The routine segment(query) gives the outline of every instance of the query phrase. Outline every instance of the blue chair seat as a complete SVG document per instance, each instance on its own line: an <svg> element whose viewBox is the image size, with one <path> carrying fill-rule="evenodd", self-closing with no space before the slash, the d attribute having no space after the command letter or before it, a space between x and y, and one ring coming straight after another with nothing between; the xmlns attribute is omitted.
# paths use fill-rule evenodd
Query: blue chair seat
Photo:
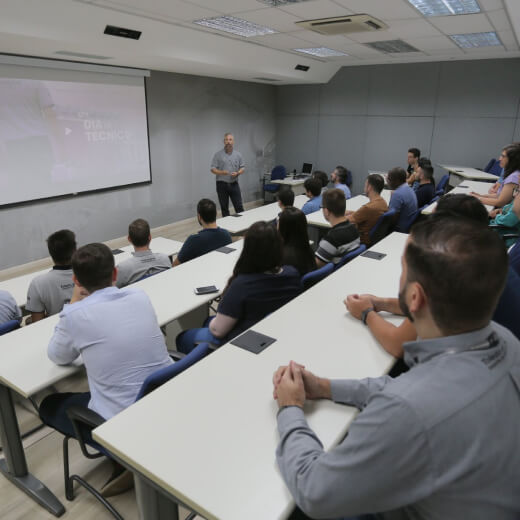
<svg viewBox="0 0 520 520"><path fill-rule="evenodd" d="M320 268L310 272L306 274L302 277L301 282L303 289L305 290L309 288L325 278L334 271L334 263L328 263Z"/></svg>

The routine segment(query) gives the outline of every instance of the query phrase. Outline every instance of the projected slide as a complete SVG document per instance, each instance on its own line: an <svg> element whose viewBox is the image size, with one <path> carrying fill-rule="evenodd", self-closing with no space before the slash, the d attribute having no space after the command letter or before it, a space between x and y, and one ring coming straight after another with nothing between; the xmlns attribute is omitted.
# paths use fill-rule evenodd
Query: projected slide
<svg viewBox="0 0 520 520"><path fill-rule="evenodd" d="M8 204L141 182L150 180L148 140L144 86L138 86L0 78L0 205Z"/></svg>

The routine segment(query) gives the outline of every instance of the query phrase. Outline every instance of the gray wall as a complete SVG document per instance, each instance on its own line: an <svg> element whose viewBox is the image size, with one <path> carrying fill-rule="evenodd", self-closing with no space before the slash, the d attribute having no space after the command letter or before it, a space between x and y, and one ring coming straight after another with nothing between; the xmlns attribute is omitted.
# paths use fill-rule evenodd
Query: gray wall
<svg viewBox="0 0 520 520"><path fill-rule="evenodd" d="M330 172L338 163L347 166L354 173L354 193L361 193L368 170L387 170L394 166L405 166L407 148L416 146L435 163L455 164L483 168L491 157L497 157L502 146L520 138L519 106L520 96L520 59L507 59L356 67L342 68L327 85L282 86L277 88L277 161L291 170L301 168L302 162L312 162L315 168ZM445 172L436 167L437 180Z"/></svg>
<svg viewBox="0 0 520 520"><path fill-rule="evenodd" d="M208 169L213 153L222 147L224 132L229 131L235 134L236 149L243 154L248 169L240 180L244 199L248 201L260 197L260 174L273 166L275 130L275 88L271 86L160 72L153 72L147 83L147 91L152 177L153 183L149 185L15 207L0 210L3 235L0 269L48 256L44 238L57 229L70 228L76 232L79 244L112 239L126 234L128 223L139 216L145 218L155 227L193 216L197 201L204 196L216 200L215 179Z"/></svg>

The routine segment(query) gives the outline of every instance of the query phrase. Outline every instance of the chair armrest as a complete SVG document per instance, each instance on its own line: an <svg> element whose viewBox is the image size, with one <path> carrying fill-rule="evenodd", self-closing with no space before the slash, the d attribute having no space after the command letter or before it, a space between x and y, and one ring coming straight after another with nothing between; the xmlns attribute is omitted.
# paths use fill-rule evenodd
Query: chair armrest
<svg viewBox="0 0 520 520"><path fill-rule="evenodd" d="M107 421L104 418L95 412L86 407L75 405L68 408L66 413L69 418L73 423L75 422L80 423L90 429L93 429Z"/></svg>

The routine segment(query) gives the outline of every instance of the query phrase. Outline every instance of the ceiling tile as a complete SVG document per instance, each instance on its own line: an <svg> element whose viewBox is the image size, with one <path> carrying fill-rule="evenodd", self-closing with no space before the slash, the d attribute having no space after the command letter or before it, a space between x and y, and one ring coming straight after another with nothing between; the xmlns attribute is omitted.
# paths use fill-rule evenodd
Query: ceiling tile
<svg viewBox="0 0 520 520"><path fill-rule="evenodd" d="M493 27L490 23L485 15L481 13L482 14L475 14L452 16L434 17L430 17L430 20L433 25L446 34L462 34L493 31Z"/></svg>
<svg viewBox="0 0 520 520"><path fill-rule="evenodd" d="M502 31L499 33L499 37L502 42L504 46L507 50L518 50L518 44L515 35L513 31L509 30L510 31Z"/></svg>
<svg viewBox="0 0 520 520"><path fill-rule="evenodd" d="M384 21L417 18L421 17L420 13L404 0L333 0L338 4L347 8L358 14L369 14Z"/></svg>
<svg viewBox="0 0 520 520"><path fill-rule="evenodd" d="M291 35L316 45L317 46L323 46L331 48L338 48L340 51L349 41L345 37L338 35L324 35L308 30L300 30L291 33Z"/></svg>
<svg viewBox="0 0 520 520"><path fill-rule="evenodd" d="M352 11L335 3L331 0L314 0L312 1L304 2L288 5L280 6L279 9L299 17L305 20L340 16L352 14Z"/></svg>
<svg viewBox="0 0 520 520"><path fill-rule="evenodd" d="M272 34L270 35L260 36L247 39L250 41L255 41L271 48L289 50L296 48L308 47L307 42L288 34Z"/></svg>
<svg viewBox="0 0 520 520"><path fill-rule="evenodd" d="M503 9L499 9L501 10L494 11L487 13L488 17L493 25L496 31L511 30L511 24L508 17L507 12Z"/></svg>
<svg viewBox="0 0 520 520"><path fill-rule="evenodd" d="M445 36L439 36L435 37L431 37L411 39L407 39L406 41L418 49L425 52L429 53L432 51L444 51L459 50L459 48L449 37Z"/></svg>
<svg viewBox="0 0 520 520"><path fill-rule="evenodd" d="M488 11L493 10L500 9L504 7L503 2L502 0L478 0L480 6L482 10Z"/></svg>
<svg viewBox="0 0 520 520"><path fill-rule="evenodd" d="M350 40L361 43L367 43L379 41L386 41L391 40L400 39L399 35L395 32L388 30L380 30L376 31L368 31L352 33L346 35Z"/></svg>
<svg viewBox="0 0 520 520"><path fill-rule="evenodd" d="M279 32L289 32L297 30L298 26L294 23L300 20L300 18L276 8L269 8L267 9L262 9L255 11L244 12L238 13L234 13L234 16L262 25L267 26Z"/></svg>
<svg viewBox="0 0 520 520"><path fill-rule="evenodd" d="M229 14L237 12L242 12L250 10L257 10L263 8L270 8L267 5L262 3L257 0L184 0L188 3L195 4L210 9L217 10L223 13Z"/></svg>
<svg viewBox="0 0 520 520"><path fill-rule="evenodd" d="M440 31L435 27L431 25L428 21L421 19L416 20L397 20L390 23L390 31L398 35L402 38L434 37L441 35Z"/></svg>

